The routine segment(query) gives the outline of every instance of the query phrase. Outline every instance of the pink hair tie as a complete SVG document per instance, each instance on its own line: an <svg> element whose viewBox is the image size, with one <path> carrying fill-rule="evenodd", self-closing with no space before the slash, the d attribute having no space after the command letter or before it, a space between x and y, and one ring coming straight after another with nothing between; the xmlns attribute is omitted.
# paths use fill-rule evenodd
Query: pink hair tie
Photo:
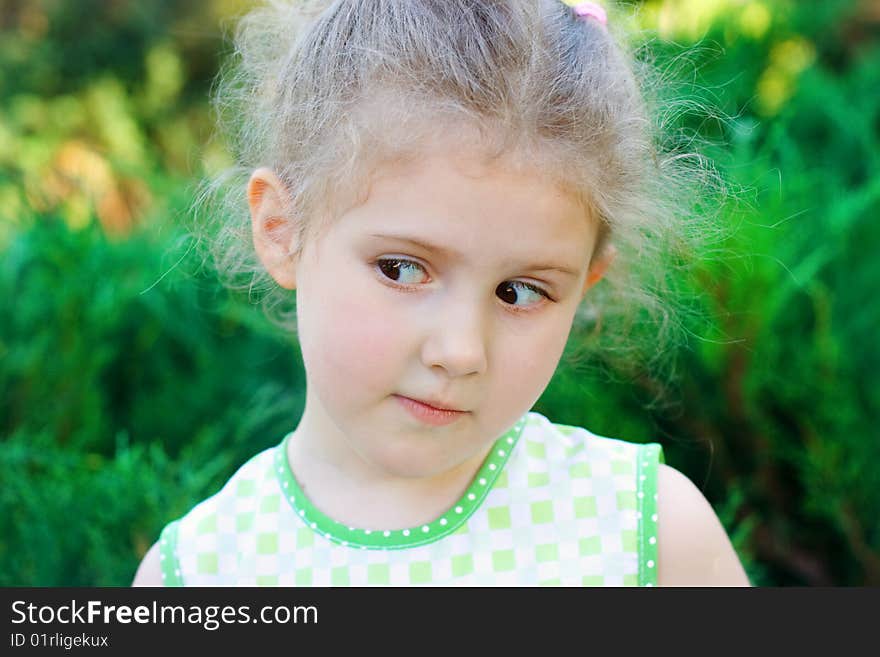
<svg viewBox="0 0 880 657"><path fill-rule="evenodd" d="M573 6L573 10L576 16L582 20L586 20L590 18L594 19L604 26L607 25L607 15L605 10L599 5L593 2L582 2Z"/></svg>

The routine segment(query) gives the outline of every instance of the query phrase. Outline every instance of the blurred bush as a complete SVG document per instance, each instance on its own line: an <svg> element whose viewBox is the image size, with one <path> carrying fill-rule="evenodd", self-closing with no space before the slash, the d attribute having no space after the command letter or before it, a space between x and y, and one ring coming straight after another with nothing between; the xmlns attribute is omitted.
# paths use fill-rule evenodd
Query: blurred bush
<svg viewBox="0 0 880 657"><path fill-rule="evenodd" d="M43 0L6 2L0 12L0 253L0 437L0 585L125 585L162 526L211 493L251 454L278 441L300 414L304 401L303 373L295 343L268 326L256 309L229 296L200 269L179 226L192 201L192 182L227 162L222 145L211 141L207 89L226 46L218 27L246 6L245 1L68 3ZM648 0L634 20L658 33L654 47L696 102L731 118L708 121L706 114L683 115L683 128L710 141L709 151L741 194L724 214L733 235L680 283L716 322L689 325L693 339L676 354L678 377L673 383L646 371L610 379L597 368L563 364L536 409L559 421L638 441L661 440L669 462L689 475L713 503L756 584L880 584L880 475L873 465L880 456L880 435L873 423L880 409L880 348L874 335L880 319L871 282L878 280L880 157L880 54L876 37L880 12L868 1Z"/></svg>
<svg viewBox="0 0 880 657"><path fill-rule="evenodd" d="M668 462L690 475L718 510L755 584L880 584L880 473L872 466L880 457L880 433L874 423L880 415L880 345L874 336L880 316L872 282L880 279L880 265L872 256L880 247L880 95L868 91L880 84L879 13L874 3L702 2L675 1L646 3L645 13L669 39L700 40L684 59L673 42L665 43L667 61L695 76L694 98L729 118L710 121L696 113L692 130L724 146L712 155L743 194L730 208L725 221L735 228L732 238L701 264L686 284L718 321L711 331L694 322L690 347L677 354L679 378L675 387L644 372L611 386L592 372L565 368L541 401L554 416L628 438L664 441ZM646 408L661 393L663 403Z"/></svg>
<svg viewBox="0 0 880 657"><path fill-rule="evenodd" d="M295 346L280 339L253 308L230 303L217 286L193 273L195 263L184 258L168 264L167 242L158 242L145 231L111 243L96 222L74 232L56 217L42 216L29 230L19 233L5 251L0 267L0 293L11 302L0 305L0 463L4 473L0 504L0 584L124 584L163 524L214 490L250 455L278 441L304 406L302 367Z"/></svg>

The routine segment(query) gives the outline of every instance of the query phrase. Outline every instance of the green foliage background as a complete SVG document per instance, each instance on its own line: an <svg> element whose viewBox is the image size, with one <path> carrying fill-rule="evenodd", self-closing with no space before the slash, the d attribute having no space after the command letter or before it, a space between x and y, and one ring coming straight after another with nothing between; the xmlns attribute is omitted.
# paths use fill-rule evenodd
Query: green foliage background
<svg viewBox="0 0 880 657"><path fill-rule="evenodd" d="M304 377L294 339L278 333L247 300L228 295L199 265L181 229L198 179L229 161L220 143L214 141L206 93L228 45L222 31L249 3L238 1L175 2L8 0L0 8L0 482L0 585L126 585L162 526L214 491L249 455L276 442L295 424L304 404ZM699 94L733 119L690 125L718 145L710 154L729 178L747 193L724 214L733 235L683 282L716 318L711 331L693 326L693 339L676 354L678 378L671 384L647 371L610 379L597 369L564 364L535 408L560 423L585 425L600 434L663 442L668 461L700 485L723 521L755 585L880 585L880 434L875 424L880 406L880 314L872 285L880 276L880 147L880 16L873 1L648 0L635 20L656 33L655 48L671 64L686 56ZM663 390L663 404L649 404Z"/></svg>

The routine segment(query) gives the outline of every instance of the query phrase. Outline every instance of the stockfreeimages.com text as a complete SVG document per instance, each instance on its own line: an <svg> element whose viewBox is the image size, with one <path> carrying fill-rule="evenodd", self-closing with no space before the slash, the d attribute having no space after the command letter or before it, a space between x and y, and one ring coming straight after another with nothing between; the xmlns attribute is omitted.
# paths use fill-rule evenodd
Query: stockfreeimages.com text
<svg viewBox="0 0 880 657"><path fill-rule="evenodd" d="M73 600L68 604L56 606L48 605L37 605L20 600L12 603L13 618L12 623L48 624L52 623L71 624L128 624L132 622L142 624L197 624L212 632L224 624L262 623L267 624L318 623L317 607L312 606L265 606L252 614L251 606L191 605L161 605L154 601L149 605L106 605L100 600L90 600L83 604Z"/></svg>

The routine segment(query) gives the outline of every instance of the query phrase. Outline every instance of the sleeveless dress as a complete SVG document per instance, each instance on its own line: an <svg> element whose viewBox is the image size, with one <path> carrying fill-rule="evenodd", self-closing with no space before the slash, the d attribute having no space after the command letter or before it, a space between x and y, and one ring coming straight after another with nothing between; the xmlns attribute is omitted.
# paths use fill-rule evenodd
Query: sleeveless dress
<svg viewBox="0 0 880 657"><path fill-rule="evenodd" d="M197 505L183 517L167 525L160 535L160 558L165 586L403 586L422 585L445 586L654 586L657 580L657 472L664 455L657 443L637 444L594 435L583 428L553 423L540 413L529 411L495 442L492 449L461 499L431 523L400 530L349 528L322 513L306 498L292 474L286 458L287 434L279 445L255 455L237 471L218 493Z"/></svg>

